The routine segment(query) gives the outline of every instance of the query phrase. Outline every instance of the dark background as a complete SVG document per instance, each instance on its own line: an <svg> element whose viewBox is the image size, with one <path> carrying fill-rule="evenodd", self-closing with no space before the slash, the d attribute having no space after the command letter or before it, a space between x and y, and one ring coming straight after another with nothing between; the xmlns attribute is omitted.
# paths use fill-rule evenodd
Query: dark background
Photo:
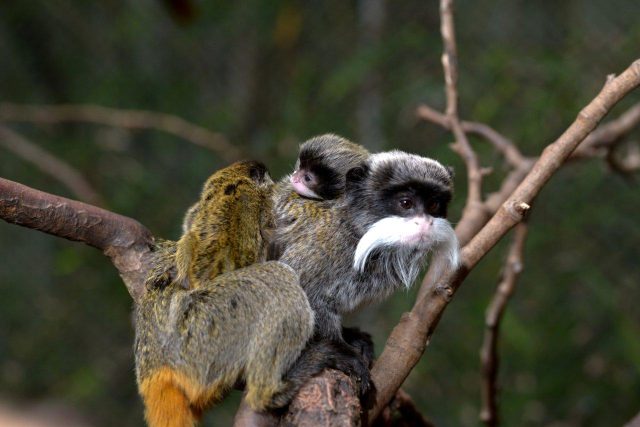
<svg viewBox="0 0 640 427"><path fill-rule="evenodd" d="M454 223L459 217L466 190L464 165L447 147L453 136L437 127L415 119L415 106L422 101L442 110L444 99L437 1L223 1L116 0L97 2L32 0L0 3L0 102L31 104L90 103L119 108L152 110L174 114L222 134L255 158L263 160L276 178L292 170L298 143L318 133L336 132L376 150L398 148L436 158L457 168L457 195L450 213ZM534 203L524 271L504 320L501 338L500 404L505 425L618 426L640 410L640 252L640 201L636 184L608 171L601 161L573 163L557 174ZM142 407L135 388L132 353L131 300L111 263L95 249L1 222L0 227L0 411L57 414L64 420L78 419L78 425L111 426L142 426ZM525 154L536 155L559 135L602 86L608 73L622 72L640 53L640 2L633 0L588 1L458 0L456 18L459 51L461 116L489 123L517 142ZM112 211L138 219L160 237L177 238L182 216L210 173L225 164L218 154L171 135L154 131L131 131L89 124L34 125L10 124L13 129L82 171ZM498 279L507 239L475 269L445 314L423 358L404 385L423 413L442 426L479 426L479 359L485 309ZM349 320L373 332L378 352L402 312L411 308L415 287ZM0 176L58 195L75 197L66 187L0 146ZM484 189L494 190L506 171L501 159L484 141L472 139L485 165L495 168ZM205 424L227 425L236 409L237 392L207 416ZM640 97L637 91L613 111L613 118ZM640 138L640 129L630 135L630 141Z"/></svg>

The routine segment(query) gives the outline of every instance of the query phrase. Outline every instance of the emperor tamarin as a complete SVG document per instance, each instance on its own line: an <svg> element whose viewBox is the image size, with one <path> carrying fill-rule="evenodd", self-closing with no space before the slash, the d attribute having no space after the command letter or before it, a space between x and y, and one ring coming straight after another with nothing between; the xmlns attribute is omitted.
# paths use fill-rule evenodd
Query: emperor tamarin
<svg viewBox="0 0 640 427"><path fill-rule="evenodd" d="M301 284L315 313L315 334L342 343L343 352L358 357L358 352L343 340L341 325L341 315L354 311L364 305L384 299L397 289L411 285L426 262L426 256L431 252L433 267L441 271L457 267L459 247L454 231L446 218L448 204L452 196L453 178L451 171L435 160L399 151L393 151L370 155L364 162L346 172L344 195L332 201L306 201L306 216L296 220L305 226L284 229L285 243L280 260L291 266L299 273ZM275 203L276 217L283 206Z"/></svg>

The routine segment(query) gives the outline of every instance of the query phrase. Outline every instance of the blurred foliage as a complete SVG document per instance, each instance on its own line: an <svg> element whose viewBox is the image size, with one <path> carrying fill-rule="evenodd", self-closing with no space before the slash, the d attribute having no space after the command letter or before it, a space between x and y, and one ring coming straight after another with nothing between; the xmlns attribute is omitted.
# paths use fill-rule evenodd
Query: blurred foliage
<svg viewBox="0 0 640 427"><path fill-rule="evenodd" d="M433 125L417 122L413 112L417 102L443 107L438 2L407 1L386 3L378 41L364 42L361 13L373 0L308 2L290 0L227 2L120 0L96 2L34 0L0 3L0 101L35 104L85 103L168 112L222 133L268 164L275 177L292 169L297 143L317 133L336 132L373 147L374 141L361 140L356 110L365 91L374 91L381 100L379 125L385 148L399 148L438 158L457 167L458 194L452 210L452 221L458 219L465 192L465 174L460 161L447 147L453 136ZM535 201L526 251L525 271L504 319L501 338L500 405L505 425L603 426L620 425L640 409L640 266L638 256L640 202L635 186L608 172L598 161L590 161L566 166ZM0 222L0 399L15 401L62 400L78 408L94 425L142 426L142 408L135 389L132 354L131 301L113 266L96 250ZM464 117L487 122L515 140L525 153L535 155L569 125L581 107L597 93L607 74L622 71L637 56L640 43L640 3L634 0L568 1L459 0L456 15L459 49L461 112ZM82 171L114 211L136 218L161 237L177 238L182 215L209 174L223 164L217 155L173 136L153 131L131 132L88 124L38 125L19 124L11 127ZM479 349L482 338L484 311L498 279L507 239L475 270L448 309L421 362L407 380L406 388L426 415L442 426L479 425ZM372 331L379 351L396 320L413 302L415 288L349 319ZM66 187L4 150L0 157L0 175L52 193L73 197ZM494 175L487 179L487 190L495 189L506 171L500 158L485 142L473 139L485 165L494 167ZM207 424L229 425L239 398L237 393L207 416ZM614 111L613 116L640 98L635 92ZM371 87L360 84L370 76L376 76Z"/></svg>

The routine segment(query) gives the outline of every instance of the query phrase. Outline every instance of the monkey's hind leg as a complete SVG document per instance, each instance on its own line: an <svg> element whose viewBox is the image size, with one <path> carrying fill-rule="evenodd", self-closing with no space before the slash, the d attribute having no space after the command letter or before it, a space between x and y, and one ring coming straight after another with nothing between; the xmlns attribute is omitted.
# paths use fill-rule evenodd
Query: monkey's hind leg
<svg viewBox="0 0 640 427"><path fill-rule="evenodd" d="M260 411L266 409L271 408L271 403L274 395L278 395L285 387L282 377L290 362L286 361L281 352L276 351L268 351L272 349L267 349L256 359L251 361L247 367L248 374L246 380L246 401L252 409ZM285 352L284 356L288 356ZM271 360L268 359L270 355Z"/></svg>
<svg viewBox="0 0 640 427"><path fill-rule="evenodd" d="M271 409L286 406L297 389L291 392L289 383L284 380L285 375L302 352L313 329L311 319L296 312L288 313L281 310L276 317L278 323L263 333L255 336L250 345L249 356L246 371L246 402L255 410ZM281 397L274 401L275 396Z"/></svg>
<svg viewBox="0 0 640 427"><path fill-rule="evenodd" d="M145 417L149 427L194 427L199 417L199 412L194 412L186 395L183 388L177 382L174 374L171 370L164 368L154 374L141 383L140 390L145 406Z"/></svg>

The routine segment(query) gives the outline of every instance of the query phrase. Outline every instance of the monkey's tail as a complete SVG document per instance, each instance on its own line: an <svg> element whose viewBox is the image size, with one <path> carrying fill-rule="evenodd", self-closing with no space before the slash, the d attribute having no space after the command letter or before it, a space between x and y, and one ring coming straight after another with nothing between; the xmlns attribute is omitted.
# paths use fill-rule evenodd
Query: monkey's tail
<svg viewBox="0 0 640 427"><path fill-rule="evenodd" d="M165 370L161 370L142 382L140 390L145 406L145 417L149 427L194 427L198 419L198 413L194 412L187 397L182 388L178 386L174 380L172 373Z"/></svg>

